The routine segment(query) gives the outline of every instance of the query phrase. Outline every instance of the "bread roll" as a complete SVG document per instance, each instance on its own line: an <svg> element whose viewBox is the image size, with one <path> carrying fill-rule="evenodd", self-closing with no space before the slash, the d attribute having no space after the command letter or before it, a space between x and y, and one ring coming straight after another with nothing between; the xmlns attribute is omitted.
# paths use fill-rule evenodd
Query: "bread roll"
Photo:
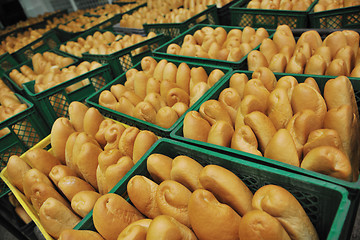
<svg viewBox="0 0 360 240"><path fill-rule="evenodd" d="M104 118L100 112L95 108L92 107L88 109L84 116L84 124L83 122L84 131L94 137L95 137L96 134L102 121L104 120Z"/></svg>
<svg viewBox="0 0 360 240"><path fill-rule="evenodd" d="M142 99L144 99L146 95L147 82L149 77L144 73L146 72L140 71L136 73L134 77L134 93Z"/></svg>
<svg viewBox="0 0 360 240"><path fill-rule="evenodd" d="M132 157L134 164L143 156L158 139L156 135L152 132L144 130L145 131L140 131L137 135L134 142L133 151L133 155Z"/></svg>
<svg viewBox="0 0 360 240"><path fill-rule="evenodd" d="M264 38L266 39L263 39L261 44L260 47L260 52L262 52L266 59L269 64L274 55L278 54L279 51L277 46L272 39L268 38Z"/></svg>
<svg viewBox="0 0 360 240"><path fill-rule="evenodd" d="M327 36L324 40L322 45L324 46L328 46L330 49L332 58L334 58L339 49L340 49L346 46L347 45L347 41L345 36L343 32L341 31L335 31Z"/></svg>
<svg viewBox="0 0 360 240"><path fill-rule="evenodd" d="M51 236L58 239L62 231L66 229L71 229L75 227L79 223L81 219L62 203L54 198L50 197L45 201L41 207L39 212L39 216L40 222L44 228Z"/></svg>
<svg viewBox="0 0 360 240"><path fill-rule="evenodd" d="M25 155L26 158L33 167L44 173L44 174L48 176L52 168L56 165L57 165L61 164L59 160L50 153L44 149L39 148L35 148L27 151Z"/></svg>
<svg viewBox="0 0 360 240"><path fill-rule="evenodd" d="M187 110L189 109L189 105L186 105L186 104L182 102L177 102L179 103L175 103L172 107L173 111L174 109L177 114L179 119L182 115L184 115Z"/></svg>
<svg viewBox="0 0 360 240"><path fill-rule="evenodd" d="M49 179L45 174L34 168L32 168L25 172L22 177L22 181L23 191L26 197L30 200L31 193L32 191L31 189L33 185L40 182L44 183L51 187L53 187L53 185Z"/></svg>
<svg viewBox="0 0 360 240"><path fill-rule="evenodd" d="M58 183L58 187L61 191L67 198L70 202L72 200L73 196L79 192L84 191L94 191L94 188L87 182L82 179L79 178L74 176L64 176L64 177L60 179Z"/></svg>
<svg viewBox="0 0 360 240"><path fill-rule="evenodd" d="M60 117L54 121L51 131L51 143L53 154L62 164L65 164L65 150L66 142L68 138L75 130L70 122L71 121L64 117Z"/></svg>
<svg viewBox="0 0 360 240"><path fill-rule="evenodd" d="M234 118L236 118L236 112L240 105L241 101L241 97L237 90L234 88L228 87L230 88L226 88L222 91L221 92L219 96L218 101L224 105L231 118L233 122L233 124L235 123ZM235 116L233 116L234 114L235 112Z"/></svg>
<svg viewBox="0 0 360 240"><path fill-rule="evenodd" d="M204 82L200 82L198 83L190 89L190 107L196 103L210 88L208 84Z"/></svg>
<svg viewBox="0 0 360 240"><path fill-rule="evenodd" d="M250 127L246 125L242 125L236 129L235 130L231 140L231 148L242 151L250 153L257 155L262 156L262 154L258 149L258 143L256 137L254 133Z"/></svg>
<svg viewBox="0 0 360 240"><path fill-rule="evenodd" d="M285 128L287 124L291 118L293 114L293 113L290 101L287 92L284 88L276 88L271 92L269 96L268 101L267 115L274 125L277 130L282 129L280 128Z"/></svg>
<svg viewBox="0 0 360 240"><path fill-rule="evenodd" d="M127 190L129 197L131 201L138 210L144 215L152 219L161 214L160 209L157 204L156 199L156 194L158 187L156 183L144 176L136 175L130 179L127 185Z"/></svg>
<svg viewBox="0 0 360 240"><path fill-rule="evenodd" d="M241 218L232 208L225 204L220 203L210 191L203 189L198 189L192 193L189 202L189 207L188 207L190 222L193 230L198 238L206 240L209 239L227 240L228 239L238 239L239 231L239 222Z"/></svg>
<svg viewBox="0 0 360 240"><path fill-rule="evenodd" d="M311 56L306 65L304 72L304 74L317 75L323 75L325 74L326 66L327 68L326 62L322 56L317 54L312 56Z"/></svg>
<svg viewBox="0 0 360 240"><path fill-rule="evenodd" d="M168 62L166 59L163 59L159 61L156 66L154 70L153 76L156 80L161 81L163 80L163 74L164 68Z"/></svg>
<svg viewBox="0 0 360 240"><path fill-rule="evenodd" d="M101 235L94 231L88 230L80 230L70 229L66 229L62 231L58 239L59 240L69 240L73 239L84 240L103 240L103 238L101 236Z"/></svg>
<svg viewBox="0 0 360 240"><path fill-rule="evenodd" d="M283 53L279 53L274 55L269 63L269 64L268 68L273 72L285 72L286 66L288 61L286 57Z"/></svg>
<svg viewBox="0 0 360 240"><path fill-rule="evenodd" d="M104 187L103 192L105 193L110 192L127 173L134 165L133 160L128 156L122 156L116 163L111 165L105 170L104 175Z"/></svg>
<svg viewBox="0 0 360 240"><path fill-rule="evenodd" d="M107 90L105 90L100 93L98 101L100 105L110 109L115 110L116 103L118 102L118 101L111 91Z"/></svg>
<svg viewBox="0 0 360 240"><path fill-rule="evenodd" d="M339 49L335 56L335 59L340 59L344 60L345 64L345 75L348 76L349 76L351 72L355 65L355 55L351 47L350 46L346 46L340 49Z"/></svg>
<svg viewBox="0 0 360 240"><path fill-rule="evenodd" d="M167 156L166 155L153 153L154 154L149 155L148 159L147 160L147 169L151 176L154 181L159 184L163 181L172 179L171 178L171 174L172 164L173 159Z"/></svg>
<svg viewBox="0 0 360 240"><path fill-rule="evenodd" d="M191 191L181 184L175 181L171 180L166 180L159 184L158 189L156 193L156 202L159 209L162 214L168 215L174 217L178 221L186 226L190 227L189 217L188 212L188 202L191 195Z"/></svg>
<svg viewBox="0 0 360 240"><path fill-rule="evenodd" d="M23 182L23 177L27 171L31 169L31 167L21 158L16 155L12 155L9 159L7 165L7 175L9 182L17 188L22 192L24 193Z"/></svg>
<svg viewBox="0 0 360 240"><path fill-rule="evenodd" d="M148 102L155 108L156 112L158 112L160 108L167 106L165 101L161 96L159 93L149 93L151 94L147 94L147 95L144 100L144 101Z"/></svg>
<svg viewBox="0 0 360 240"><path fill-rule="evenodd" d="M87 112L88 108L85 104L82 103L77 101L74 101L70 103L68 110L69 117L70 121L73 126L75 130L80 132L85 130L84 129L83 126L85 113Z"/></svg>
<svg viewBox="0 0 360 240"><path fill-rule="evenodd" d="M298 85L298 83L295 77L291 76L284 76L279 79L277 83L276 88L283 88L287 91L289 99L290 101L292 98L293 91L296 85Z"/></svg>
<svg viewBox="0 0 360 240"><path fill-rule="evenodd" d="M191 78L190 81L190 89L191 89L198 83L203 82L207 83L208 78L208 74L207 73L203 67L192 67L190 73Z"/></svg>
<svg viewBox="0 0 360 240"><path fill-rule="evenodd" d="M148 77L152 77L156 66L157 65L157 61L150 56L145 56L147 57L142 58L141 62L141 66L143 71L146 75Z"/></svg>
<svg viewBox="0 0 360 240"><path fill-rule="evenodd" d="M105 134L107 127L108 127L116 122L112 121L114 120L108 119L104 119L101 123L99 127L99 129L95 135L95 138L98 143L99 143L102 148L104 148L106 144Z"/></svg>
<svg viewBox="0 0 360 240"><path fill-rule="evenodd" d="M127 98L131 103L131 104L135 106L142 101L141 96L140 98L137 94L136 95L134 91L130 90L123 92L123 97ZM119 102L121 102L120 99Z"/></svg>
<svg viewBox="0 0 360 240"><path fill-rule="evenodd" d="M134 117L151 123L155 123L156 119L156 111L154 107L149 103L145 101L142 101L136 105L133 111L133 115Z"/></svg>
<svg viewBox="0 0 360 240"><path fill-rule="evenodd" d="M98 198L102 195L92 190L83 190L74 194L71 200L71 207L75 213L82 217L83 218L92 210Z"/></svg>
<svg viewBox="0 0 360 240"><path fill-rule="evenodd" d="M242 73L236 73L232 75L229 81L229 87L232 88L236 89L241 99L243 98L244 94L243 95L245 86L248 81L248 78L246 74Z"/></svg>
<svg viewBox="0 0 360 240"><path fill-rule="evenodd" d="M130 127L126 128L120 138L118 147L122 154L131 157L133 157L134 142L137 136L140 131L138 128L134 127Z"/></svg>
<svg viewBox="0 0 360 240"><path fill-rule="evenodd" d="M163 81L167 81L171 82L176 83L177 67L174 63L170 62L169 62L164 66L163 73Z"/></svg>
<svg viewBox="0 0 360 240"><path fill-rule="evenodd" d="M307 61L306 57L303 53L299 52L295 52L293 56L289 60L285 70L286 73L299 74L303 74L305 67L306 61Z"/></svg>
<svg viewBox="0 0 360 240"><path fill-rule="evenodd" d="M279 129L271 139L268 144L266 148L265 147L264 157L276 160L282 162L287 163L291 165L299 167L300 166L300 162L299 157L295 143L290 133L287 129ZM284 148L285 144L288 147Z"/></svg>
<svg viewBox="0 0 360 240"><path fill-rule="evenodd" d="M225 75L224 72L218 69L214 69L209 75L207 82L210 87L212 87L214 85Z"/></svg>
<svg viewBox="0 0 360 240"><path fill-rule="evenodd" d="M264 152L269 142L276 132L276 129L274 125L268 117L263 113L258 111L255 111L245 115L244 119L244 123L250 127L254 132L258 140L258 142L260 146L261 152Z"/></svg>
<svg viewBox="0 0 360 240"><path fill-rule="evenodd" d="M193 232L186 226L182 224L174 218L170 216L165 215L161 215L152 220L152 221L148 228L147 233L146 239L153 240L177 239L184 239L193 240L197 239L197 238Z"/></svg>
<svg viewBox="0 0 360 240"><path fill-rule="evenodd" d="M200 115L205 119L212 125L216 123L218 121L222 120L228 123L232 126L232 121L230 116L223 105L218 101L214 99L210 99L201 104L199 111Z"/></svg>
<svg viewBox="0 0 360 240"><path fill-rule="evenodd" d="M292 32L289 26L287 25L279 25L276 29L275 33L273 36L273 40L276 45L277 45L278 49L282 49L284 46L288 46L294 51L296 43Z"/></svg>
<svg viewBox="0 0 360 240"><path fill-rule="evenodd" d="M345 76L346 74L346 64L344 60L342 59L335 59L331 61L331 62L327 68L325 72L325 75L336 76Z"/></svg>
<svg viewBox="0 0 360 240"><path fill-rule="evenodd" d="M113 149L118 149L119 147L119 142L121 137L125 130L125 127L121 124L116 123L108 126L104 131L104 138L106 142L106 144L104 147L104 149L105 151Z"/></svg>
<svg viewBox="0 0 360 240"><path fill-rule="evenodd" d="M221 146L228 147L230 146L231 141L234 131L234 129L232 125L231 126L228 122L221 120L217 120L211 127L208 136L207 142Z"/></svg>
<svg viewBox="0 0 360 240"><path fill-rule="evenodd" d="M93 209L93 222L96 229L105 239L116 240L118 236L122 231L125 228L131 223L144 218L139 211L119 195L113 193L109 193L100 197L96 202Z"/></svg>
<svg viewBox="0 0 360 240"><path fill-rule="evenodd" d="M183 126L183 133L184 137L200 141L206 142L208 137L208 136L211 126L209 122L201 117L200 113L195 111L189 111L185 116Z"/></svg>
<svg viewBox="0 0 360 240"><path fill-rule="evenodd" d="M349 46L350 46L355 56L357 55L359 47L359 40L360 36L358 32L351 30L343 30L342 32L344 35L346 39L348 47Z"/></svg>
<svg viewBox="0 0 360 240"><path fill-rule="evenodd" d="M179 55L181 48L180 46L174 43L173 43L169 45L167 49L167 53L170 54L172 54Z"/></svg>
<svg viewBox="0 0 360 240"><path fill-rule="evenodd" d="M319 239L316 230L310 220L303 208L294 196L289 192L285 189L279 186L273 185L266 185L257 190L254 195L252 203L253 207L256 209L262 210L275 217L281 224L287 232L291 239Z"/></svg>
<svg viewBox="0 0 360 240"><path fill-rule="evenodd" d="M327 68L332 60L331 51L329 47L325 46L320 46L314 53L313 55L319 55L323 58L326 63L326 66Z"/></svg>
<svg viewBox="0 0 360 240"><path fill-rule="evenodd" d="M260 99L262 103L263 108L262 106L263 111L261 112L265 112L267 105L268 97L270 93L266 88L260 79L250 79L246 84L244 90L244 97L248 95L253 95Z"/></svg>
<svg viewBox="0 0 360 240"><path fill-rule="evenodd" d="M143 219L132 223L125 228L119 235L117 239L118 240L130 240L134 239L141 240L145 240L147 236L147 232L150 225L152 221L151 219Z"/></svg>
<svg viewBox="0 0 360 240"><path fill-rule="evenodd" d="M185 63L180 63L177 69L176 78L176 83L179 87L185 91L185 92L190 93L190 86L191 70L187 64Z"/></svg>
<svg viewBox="0 0 360 240"><path fill-rule="evenodd" d="M306 156L308 152L309 152L313 149L320 146L332 146L339 149L339 150L343 151L342 143L339 135L337 131L332 129L318 129L311 132L310 133L307 140L306 144L304 145L303 152L303 156Z"/></svg>
<svg viewBox="0 0 360 240"><path fill-rule="evenodd" d="M269 63L268 63L266 58L263 53L257 50L254 50L249 53L247 58L248 70L250 71L254 71L260 67L268 67Z"/></svg>
<svg viewBox="0 0 360 240"><path fill-rule="evenodd" d="M307 153L302 162L301 165L302 168L317 172L331 176L340 179L347 181L353 181L353 173L351 163L346 155L341 151L339 149L332 146L320 146L314 148Z"/></svg>
<svg viewBox="0 0 360 240"><path fill-rule="evenodd" d="M270 92L275 88L277 81L275 76L273 72L269 69L265 67L259 67L259 68L255 70L252 74L252 78L258 79L261 80L265 88Z"/></svg>
<svg viewBox="0 0 360 240"><path fill-rule="evenodd" d="M49 174L49 177L56 186L57 186L60 179L66 176L76 176L76 173L69 167L65 165L55 165L51 170Z"/></svg>
<svg viewBox="0 0 360 240"><path fill-rule="evenodd" d="M278 220L264 211L258 210L253 210L245 214L240 221L239 228L239 236L240 240L255 240L259 239L278 240L290 240L289 236L283 227Z"/></svg>

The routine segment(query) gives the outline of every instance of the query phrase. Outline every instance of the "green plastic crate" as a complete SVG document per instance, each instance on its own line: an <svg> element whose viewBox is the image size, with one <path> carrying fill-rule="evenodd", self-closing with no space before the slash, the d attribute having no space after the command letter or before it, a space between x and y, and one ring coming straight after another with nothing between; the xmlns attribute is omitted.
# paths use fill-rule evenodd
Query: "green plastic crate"
<svg viewBox="0 0 360 240"><path fill-rule="evenodd" d="M360 199L360 177L357 182L350 182L342 180L326 175L284 163L271 159L259 156L227 147L220 146L183 137L183 121L171 132L170 137L174 139L220 152L228 155L242 158L254 162L284 170L328 182L341 186L347 189L349 193L349 197L352 201L351 210L347 219L347 224L352 225L354 223ZM300 82L304 82L307 77L313 77L317 82L322 93L327 80L336 77L326 76L303 75L293 74L275 73L276 78L278 79L284 76L293 76ZM206 98L196 104L194 110L198 111L202 103L210 99L217 99L223 89L229 87L229 78L222 84L212 89L211 93L208 94ZM353 78L348 78L351 80L357 100L358 106L360 106L360 81ZM235 71L232 73L244 73L251 79L253 71Z"/></svg>
<svg viewBox="0 0 360 240"><path fill-rule="evenodd" d="M97 61L104 64L108 62L112 70L113 76L116 77L122 74L139 62L143 57L148 56L153 56L152 52L161 45L165 43L165 38L163 34L160 34L152 38L138 43L111 54L105 55L97 55L86 53L83 54L83 60L92 61ZM146 46L147 50L136 55L133 51L137 49Z"/></svg>
<svg viewBox="0 0 360 240"><path fill-rule="evenodd" d="M360 26L360 5L356 6L330 10L318 12L313 11L309 12L309 17L310 27L315 28L335 29L348 28L358 29Z"/></svg>
<svg viewBox="0 0 360 240"><path fill-rule="evenodd" d="M251 9L247 8L247 5L250 0L243 0L230 7L231 19L231 24L235 26L240 26L244 27L246 26L259 27L263 27L267 29L276 29L278 25L286 24L291 28L304 28L308 27L308 14L316 3L316 0L312 3L306 11L298 11L280 10L258 9Z"/></svg>
<svg viewBox="0 0 360 240"><path fill-rule="evenodd" d="M243 27L225 26L215 25L199 24L186 31L181 34L170 41L166 42L165 44L158 48L153 52L154 56L169 59L183 60L188 62L192 62L202 64L204 63L207 64L229 67L235 70L244 69L246 63L247 55L246 55L238 61L236 62L214 59L187 56L172 54L168 54L167 49L169 45L174 43L180 46L182 45L185 36L189 34L192 35L198 30L202 29L204 27L210 27L214 28L221 27L225 29L228 32L233 29L238 29L243 30ZM272 36L275 30L267 30L271 39ZM260 45L253 49L255 50L259 48Z"/></svg>
<svg viewBox="0 0 360 240"><path fill-rule="evenodd" d="M181 23L175 23L153 24L143 24L146 33L153 32L158 33L156 34L162 33L164 34L168 41L169 40L178 36L182 33L191 28L197 24L210 24L215 25L219 23L216 5L211 5L205 10L199 13L185 21ZM203 16L206 16L206 19L201 21L202 22L198 22Z"/></svg>
<svg viewBox="0 0 360 240"><path fill-rule="evenodd" d="M56 119L60 117L68 117L68 110L69 104L73 101L77 101L84 102L87 97L100 89L112 80L110 66L107 64L81 75L77 77L57 85L39 93L35 93L34 89L35 81L31 81L24 84L23 85L25 92L28 97L34 104L38 111L43 117L50 128ZM66 90L66 88L72 85L82 81L83 80L89 80L89 84L69 93Z"/></svg>
<svg viewBox="0 0 360 240"><path fill-rule="evenodd" d="M0 170L2 170L6 165L9 159L13 155L20 155L25 152L32 147L42 139L50 133L50 128L48 128L43 119L39 115L32 103L17 93L16 95L21 102L22 103L26 104L28 108L21 112L4 121L0 122L0 129L8 128L10 132L4 136L0 138ZM0 184L0 198L10 191L1 179Z"/></svg>
<svg viewBox="0 0 360 240"><path fill-rule="evenodd" d="M232 1L220 8L217 8L218 17L219 21L219 24L222 25L230 26L231 24L231 20L230 7L236 4L238 2L243 0L234 0Z"/></svg>
<svg viewBox="0 0 360 240"><path fill-rule="evenodd" d="M151 178L147 168L147 160L148 156L154 153L163 154L172 158L181 155L185 155L194 159L204 166L211 164L219 165L235 173L249 188L253 193L262 186L270 184L274 184L283 187L293 194L303 207L316 229L321 240L326 239L342 239L347 230L345 223L346 214L349 210L350 201L347 197L347 191L343 188L339 186L319 180L307 177L247 161L241 158L230 157L219 153L169 139L163 138L154 144L151 148L110 192L120 195L126 198L127 194L127 184L132 177L136 175L141 175ZM81 221L74 229L83 229L95 230L91 213Z"/></svg>
<svg viewBox="0 0 360 240"><path fill-rule="evenodd" d="M100 105L98 101L101 92L105 90L110 90L111 85L120 84L124 84L126 80L125 73L115 79L97 92L93 94L86 99L86 103L91 106L96 108L105 116L114 119L118 121L138 128L144 130L148 130L154 132L157 136L164 137L169 136L171 131L180 123L182 122L184 115L179 118L170 128L164 128L159 126L125 114L118 112L106 107ZM191 63L186 62L190 68L202 66L208 74L214 69L218 69L222 70L225 74L214 86L218 85L224 80L226 76L230 75L232 70L230 68L220 67L210 65L202 64L202 65ZM171 60L170 62L174 63L177 67L183 61L179 61ZM133 67L138 70L142 70L140 62ZM206 96L209 90L198 100L199 102ZM186 111L191 111L196 104L195 104ZM153 58L159 62L161 59L157 58Z"/></svg>
<svg viewBox="0 0 360 240"><path fill-rule="evenodd" d="M15 67L19 64L12 55L10 55L7 51L6 53L0 56L0 73L11 69Z"/></svg>
<svg viewBox="0 0 360 240"><path fill-rule="evenodd" d="M46 32L43 36L27 45L13 53L12 54L13 57L20 63L24 62L27 60L31 59L34 54L38 53L42 53L46 51L50 50L56 47L56 46L61 43L56 34L53 30L49 30L51 31ZM37 45L40 43L40 46Z"/></svg>

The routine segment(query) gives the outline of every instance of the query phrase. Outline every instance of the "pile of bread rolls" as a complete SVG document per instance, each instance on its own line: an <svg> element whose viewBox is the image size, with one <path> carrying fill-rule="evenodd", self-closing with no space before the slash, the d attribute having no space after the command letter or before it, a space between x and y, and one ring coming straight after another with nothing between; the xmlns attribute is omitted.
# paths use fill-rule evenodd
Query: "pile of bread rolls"
<svg viewBox="0 0 360 240"><path fill-rule="evenodd" d="M263 9L284 10L305 11L310 7L311 3L312 4L313 0L305 0L307 1L299 0L292 1L290 0L274 0L276 1L270 0L262 0L258 1L256 0L252 0L247 4L247 8L256 9Z"/></svg>
<svg viewBox="0 0 360 240"><path fill-rule="evenodd" d="M217 8L220 8L227 4L231 2L233 0L184 0L184 8L186 8L193 9L197 4L201 4L206 7L206 6L216 4Z"/></svg>
<svg viewBox="0 0 360 240"><path fill-rule="evenodd" d="M167 49L167 53L171 54L195 57L208 58L229 61L238 61L242 58L269 36L268 32L263 28L259 28L256 30L253 28L248 26L243 29L243 31L239 29L233 29L228 32L222 27L214 28L207 26L195 31L193 35L189 34L184 37L183 42L181 46L175 43L170 44Z"/></svg>
<svg viewBox="0 0 360 240"><path fill-rule="evenodd" d="M105 90L100 93L98 101L100 105L111 109L165 128L169 128L212 86L225 75L220 69L214 69L209 75L203 67L194 67L190 68L185 62L177 66L173 63L163 59L158 62L153 58L149 56L143 58L141 62L142 71L132 68L126 72L126 81L124 85L118 84L111 86L110 90Z"/></svg>
<svg viewBox="0 0 360 240"><path fill-rule="evenodd" d="M327 81L322 95L316 81L312 78L307 78L304 83L300 83L292 76L285 76L277 80L269 68L261 67L252 73L251 80L244 74L236 73L229 79L229 87L224 89L217 99L211 99L206 101L200 106L199 111L191 111L187 113L184 119L183 131L184 137L235 149L272 159L292 165L324 174L347 181L357 181L359 173L359 135L358 110L352 85L347 77L341 76Z"/></svg>
<svg viewBox="0 0 360 240"><path fill-rule="evenodd" d="M346 0L342 1L328 0L319 0L317 4L316 4L314 8L314 12L318 12L323 11L336 9L346 7L350 7L360 5L360 1L358 0Z"/></svg>
<svg viewBox="0 0 360 240"><path fill-rule="evenodd" d="M64 117L58 118L53 124L50 137L51 151L40 148L34 148L25 152L25 157L11 156L8 162L6 174L10 182L20 191L24 194L38 216L41 224L50 235L57 239L63 230L74 228L77 223L91 211L97 199L111 190L142 156L158 139L154 133L134 127L127 127L110 119L105 119L96 108L90 108L79 102L72 102L69 107L69 119Z"/></svg>
<svg viewBox="0 0 360 240"><path fill-rule="evenodd" d="M254 50L249 53L247 61L248 65L248 69L252 71L261 66L267 67L274 72L280 72L300 74L324 75L341 76L360 77L360 56L359 41L360 37L358 32L351 30L336 31L330 34L323 40L317 31L311 30L304 32L297 41L288 25L279 25L272 39L264 39L261 44L259 50Z"/></svg>
<svg viewBox="0 0 360 240"><path fill-rule="evenodd" d="M79 17L65 24L62 24L58 25L58 29L60 29L66 32L81 32L86 30L98 24L97 20L98 18L94 16L88 17L90 16L80 15Z"/></svg>
<svg viewBox="0 0 360 240"><path fill-rule="evenodd" d="M219 240L232 239L249 240L268 239L270 235L273 239L318 239L317 232L302 206L292 194L282 187L275 185L267 185L260 188L253 194L237 175L225 168L217 165L208 165L204 167L195 160L185 155L180 155L172 159L164 154L151 154L147 160L147 169L152 178L141 175L134 175L127 184L127 193L133 206L117 194L111 193L101 196L95 203L93 211L93 222L97 232L83 232L88 230L76 230L64 231L60 237L70 236L84 233L95 235L99 234L106 240L146 239L152 240L173 238L178 239L215 239Z"/></svg>

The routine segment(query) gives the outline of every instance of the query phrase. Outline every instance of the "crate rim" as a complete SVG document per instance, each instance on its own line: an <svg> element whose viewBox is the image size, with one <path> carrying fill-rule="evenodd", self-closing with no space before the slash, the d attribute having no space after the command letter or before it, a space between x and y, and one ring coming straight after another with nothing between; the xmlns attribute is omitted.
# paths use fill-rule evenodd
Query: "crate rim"
<svg viewBox="0 0 360 240"><path fill-rule="evenodd" d="M285 16L297 14L300 15L306 14L307 15L314 7L318 0L314 0L305 11L294 10L290 10L270 9L265 9L259 8L257 9L247 8L247 4L248 4L250 0L242 0L229 7L231 12L231 10L236 11L246 11L250 13L255 12L264 11L266 14L267 15L276 13L278 15ZM239 7L240 4L243 4L244 7Z"/></svg>

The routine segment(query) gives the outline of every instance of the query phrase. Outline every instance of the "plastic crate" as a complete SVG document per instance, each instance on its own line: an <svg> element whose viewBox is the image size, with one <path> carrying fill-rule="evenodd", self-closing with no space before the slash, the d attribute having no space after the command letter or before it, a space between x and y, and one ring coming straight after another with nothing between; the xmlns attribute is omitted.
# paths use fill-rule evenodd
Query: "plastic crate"
<svg viewBox="0 0 360 240"><path fill-rule="evenodd" d="M9 158L13 155L20 155L33 146L50 133L50 128L48 128L43 119L40 117L33 104L19 94L15 94L21 102L27 105L27 109L9 118L4 121L0 122L0 129L7 128L11 131L2 137L0 137L0 169L3 169L6 165ZM1 181L0 184L0 198L9 191L5 184Z"/></svg>
<svg viewBox="0 0 360 240"><path fill-rule="evenodd" d="M220 25L226 25L230 26L231 24L231 20L230 7L237 3L238 2L243 0L234 0L232 1L220 8L217 8L217 10L219 22Z"/></svg>
<svg viewBox="0 0 360 240"><path fill-rule="evenodd" d="M68 10L67 9L63 9L63 10L56 11L54 12L50 15L44 18L45 21L48 22L46 21L51 21L55 18L61 18L63 15L68 14Z"/></svg>
<svg viewBox="0 0 360 240"><path fill-rule="evenodd" d="M59 44L60 44L60 41L56 34L53 30L49 30L51 31L46 32L43 36L29 44L20 49L13 53L12 54L13 57L20 63L24 62L27 60L31 59L33 55L37 53L41 53L54 48Z"/></svg>
<svg viewBox="0 0 360 240"><path fill-rule="evenodd" d="M125 73L115 79L97 92L93 94L86 99L86 103L91 106L96 108L105 116L116 120L129 125L134 126L140 129L145 130L149 130L153 132L157 135L161 137L165 137L169 136L171 131L179 124L182 122L184 115L179 118L170 128L164 128L159 126L125 114L100 105L98 101L100 93L105 90L109 90L112 85L119 84L124 84L126 80ZM214 69L218 69L222 70L225 74L214 86L219 84L224 80L226 76L230 75L232 70L229 68L220 67L203 64L201 65L186 62L190 68L202 66L208 74ZM142 70L140 62L133 67L138 70ZM182 61L171 60L177 67ZM209 89L208 91L197 101L201 101L209 92ZM186 111L191 111L194 105ZM159 61L162 59L154 58L155 60Z"/></svg>
<svg viewBox="0 0 360 240"><path fill-rule="evenodd" d="M103 64L108 63L112 70L113 76L116 77L122 74L139 62L143 57L148 56L153 56L152 52L161 45L165 43L165 38L163 34L160 34L154 37L138 43L111 54L105 55L97 55L86 53L83 54L83 60L92 61L97 61ZM138 54L136 54L132 51L145 47L148 49Z"/></svg>
<svg viewBox="0 0 360 240"><path fill-rule="evenodd" d="M263 9L251 9L247 8L247 5L250 0L243 0L230 7L231 19L231 24L235 26L240 26L244 27L246 26L259 27L263 27L267 29L276 29L278 25L286 24L291 28L304 28L308 27L308 14L316 3L316 0L312 3L306 11L275 10Z"/></svg>
<svg viewBox="0 0 360 240"><path fill-rule="evenodd" d="M147 35L144 29L133 28L121 27L120 28L120 23L118 23L113 26L113 31L120 34L129 34L127 35L134 34L138 34L144 36L146 36Z"/></svg>
<svg viewBox="0 0 360 240"><path fill-rule="evenodd" d="M341 186L347 189L349 193L349 197L352 201L351 210L347 219L348 224L352 225L355 220L356 214L360 199L360 177L357 182L350 182L305 169L271 159L259 156L227 147L220 146L183 137L183 121L171 132L170 137L174 139L182 141L191 144L214 150L228 155L237 157L254 162L284 170L328 182ZM313 77L317 82L322 93L326 82L329 79L335 78L337 77L325 76L304 75L275 73L276 78L278 79L284 76L293 76L300 82L304 82L307 77ZM198 111L202 103L210 99L217 99L223 89L229 87L229 81L227 80L213 89L201 102L198 102L194 108L195 111ZM349 78L352 82L358 105L360 107L360 81L353 78ZM244 73L251 79L253 71L235 71L232 73Z"/></svg>
<svg viewBox="0 0 360 240"><path fill-rule="evenodd" d="M332 10L317 12L313 11L309 12L309 17L310 27L315 28L325 28L329 29L347 28L351 28L358 29L360 26L360 5L356 6L336 9Z"/></svg>
<svg viewBox="0 0 360 240"><path fill-rule="evenodd" d="M35 81L31 81L24 84L23 85L26 94L33 103L39 112L43 117L47 124L51 128L55 120L59 117L68 116L68 110L69 104L73 101L77 101L84 102L87 97L100 89L112 80L110 66L107 64L81 75L77 77L62 83L43 91L39 93L35 93L34 89ZM65 88L84 80L89 82L88 84L76 90L71 92L67 92Z"/></svg>
<svg viewBox="0 0 360 240"><path fill-rule="evenodd" d="M168 59L183 60L188 62L192 62L196 63L203 64L203 63L208 64L220 66L229 67L235 70L245 69L246 63L247 55L246 55L238 61L236 62L214 59L187 56L172 54L168 54L167 49L169 45L174 43L180 46L182 45L184 38L187 34L193 35L196 31L201 29L204 27L210 27L214 28L221 27L225 29L228 33L232 29L238 29L243 30L243 27L225 26L215 25L199 24L186 31L181 34L170 41L166 42L165 44L158 48L153 52L154 56L163 58ZM269 37L272 37L274 30L267 30L269 34ZM260 45L253 49L255 50L259 48Z"/></svg>
<svg viewBox="0 0 360 240"><path fill-rule="evenodd" d="M167 39L168 40L169 40L178 36L182 33L196 25L200 23L203 24L210 24L214 25L219 23L216 5L211 5L205 10L197 14L185 21L181 23L175 23L153 24L143 24L146 33L153 32L158 33L156 34L163 33ZM206 19L199 22L198 21L202 19L206 15Z"/></svg>
<svg viewBox="0 0 360 240"><path fill-rule="evenodd" d="M278 185L286 189L296 197L305 210L316 229L320 239L345 239L341 237L346 234L347 228L345 221L346 215L349 209L350 202L347 198L347 191L342 187L329 183L292 173L287 172L247 161L240 158L230 157L219 153L190 145L169 139L164 138L155 143L152 147L138 162L132 170L128 172L125 176L110 192L120 195L126 198L127 194L127 184L132 177L136 175L141 175L151 178L147 170L147 157L154 153L163 154L172 158L181 155L185 155L194 159L204 166L212 164L221 166L235 173L249 188L253 193L262 186L270 184ZM75 229L88 229L95 230L92 220L92 215L85 219L76 226Z"/></svg>
<svg viewBox="0 0 360 240"><path fill-rule="evenodd" d="M12 55L10 55L7 51L6 53L0 56L0 73L4 72L11 69L15 67L19 64Z"/></svg>

